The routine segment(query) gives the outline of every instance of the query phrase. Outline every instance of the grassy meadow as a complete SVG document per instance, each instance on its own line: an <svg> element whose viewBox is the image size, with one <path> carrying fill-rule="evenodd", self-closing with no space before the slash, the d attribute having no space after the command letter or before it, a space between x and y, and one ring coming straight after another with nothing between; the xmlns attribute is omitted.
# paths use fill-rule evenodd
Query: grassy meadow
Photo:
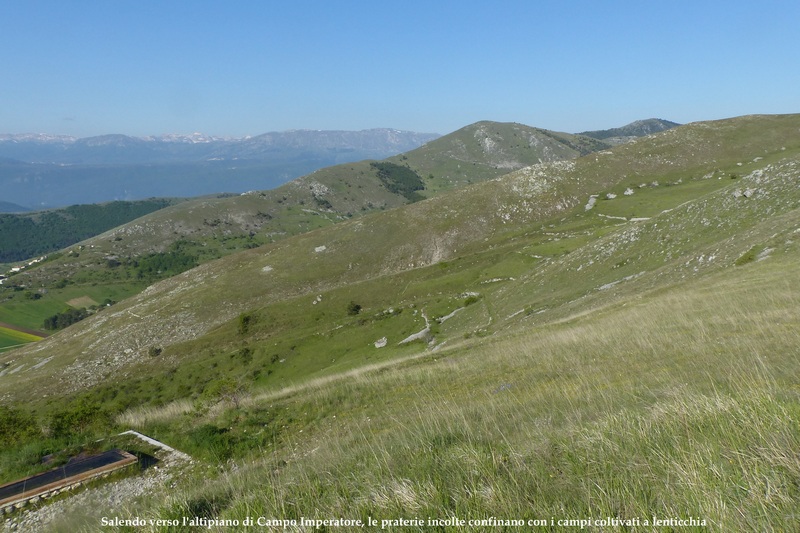
<svg viewBox="0 0 800 533"><path fill-rule="evenodd" d="M800 498L800 357L800 294L791 283L800 273L795 261L773 261L741 267L556 324L456 346L312 382L281 393L251 394L206 411L185 403L127 413L124 422L147 433L162 436L195 456L237 465L222 472L201 468L186 474L180 487L167 496L126 509L130 516L182 517L199 508L218 518L272 517L423 518L577 519L611 517L630 520L656 517L706 520L707 527L680 527L680 531L792 531L800 522L797 503ZM644 526L638 528L612 527L606 530L663 531ZM475 530L467 526L437 528L443 531ZM391 530L431 530L412 527Z"/></svg>

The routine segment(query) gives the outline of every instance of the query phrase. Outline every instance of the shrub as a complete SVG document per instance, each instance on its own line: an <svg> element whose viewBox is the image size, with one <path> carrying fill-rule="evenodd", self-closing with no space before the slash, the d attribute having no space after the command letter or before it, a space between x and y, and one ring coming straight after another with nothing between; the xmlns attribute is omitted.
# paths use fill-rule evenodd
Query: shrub
<svg viewBox="0 0 800 533"><path fill-rule="evenodd" d="M229 458L232 453L232 448L235 443L235 440L227 428L221 428L211 424L204 424L190 431L188 435L189 444L193 449L193 451L198 451L219 460L223 460Z"/></svg>
<svg viewBox="0 0 800 533"><path fill-rule="evenodd" d="M359 304L353 301L351 301L347 306L347 314L351 316L354 316L359 314L362 308L363 307Z"/></svg>
<svg viewBox="0 0 800 533"><path fill-rule="evenodd" d="M464 299L463 303L464 307L466 307L475 303L479 301L479 297L475 295L471 295Z"/></svg>
<svg viewBox="0 0 800 533"><path fill-rule="evenodd" d="M249 364L253 358L253 349L249 347L243 347L238 351L238 355L242 360L245 364Z"/></svg>
<svg viewBox="0 0 800 533"><path fill-rule="evenodd" d="M748 263L753 262L757 259L758 254L761 250L759 246L753 246L746 252L741 256L734 262L735 266L741 266Z"/></svg>
<svg viewBox="0 0 800 533"><path fill-rule="evenodd" d="M12 407L0 406L0 444L4 447L22 442L38 433L38 429L34 417L30 415Z"/></svg>
<svg viewBox="0 0 800 533"><path fill-rule="evenodd" d="M49 425L52 436L56 438L68 437L86 432L92 428L103 429L108 427L111 423L111 416L103 409L98 402L83 397L56 411L50 416Z"/></svg>
<svg viewBox="0 0 800 533"><path fill-rule="evenodd" d="M239 334L243 335L248 333L251 325L255 322L253 314L247 313L243 313L239 315L238 321L238 325L237 329Z"/></svg>
<svg viewBox="0 0 800 533"><path fill-rule="evenodd" d="M314 199L318 207L325 209L332 209L333 207L329 200L325 198L319 197L315 195L314 194Z"/></svg>

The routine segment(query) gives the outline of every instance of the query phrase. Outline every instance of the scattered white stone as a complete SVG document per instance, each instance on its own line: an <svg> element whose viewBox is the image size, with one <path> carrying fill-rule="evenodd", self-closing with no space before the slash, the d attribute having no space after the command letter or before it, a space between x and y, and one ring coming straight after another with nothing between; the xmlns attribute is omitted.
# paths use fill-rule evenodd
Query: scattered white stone
<svg viewBox="0 0 800 533"><path fill-rule="evenodd" d="M274 268L268 265L262 268L262 270L263 272L268 273L266 272L271 272L273 269Z"/></svg>
<svg viewBox="0 0 800 533"><path fill-rule="evenodd" d="M585 204L585 209L586 211L591 210L594 206L596 202L597 198L597 195L591 195L586 205Z"/></svg>
<svg viewBox="0 0 800 533"><path fill-rule="evenodd" d="M627 187L623 194L627 196L633 195L634 193L633 189Z"/></svg>
<svg viewBox="0 0 800 533"><path fill-rule="evenodd" d="M375 349L376 348L382 348L386 346L388 342L387 337L382 337L382 338L374 342Z"/></svg>
<svg viewBox="0 0 800 533"><path fill-rule="evenodd" d="M755 193L755 190L754 189L750 189L748 188L742 193L744 197L749 198Z"/></svg>
<svg viewBox="0 0 800 533"><path fill-rule="evenodd" d="M774 248L766 248L758 254L756 258L756 262L758 262L767 259L771 254L774 250Z"/></svg>
<svg viewBox="0 0 800 533"><path fill-rule="evenodd" d="M652 181L651 184L652 187L657 187L659 186L659 182L657 181Z"/></svg>
<svg viewBox="0 0 800 533"><path fill-rule="evenodd" d="M607 215L599 213L598 212L598 216L610 219L620 220L627 221L627 219L626 217L616 216Z"/></svg>
<svg viewBox="0 0 800 533"><path fill-rule="evenodd" d="M50 357L44 359L35 365L30 368L32 369L38 369L45 365L46 364L54 358L54 356L50 356Z"/></svg>
<svg viewBox="0 0 800 533"><path fill-rule="evenodd" d="M323 184L316 181L312 181L309 185L309 189L311 190L313 195L318 196L323 196L330 193L332 191L328 187Z"/></svg>
<svg viewBox="0 0 800 533"><path fill-rule="evenodd" d="M606 196L607 199L612 200L610 199L614 199L618 196L616 194L612 193L607 193Z"/></svg>
<svg viewBox="0 0 800 533"><path fill-rule="evenodd" d="M734 189L733 196L734 198L738 198L742 197L743 193L740 189L736 189L735 191Z"/></svg>
<svg viewBox="0 0 800 533"><path fill-rule="evenodd" d="M442 317L437 320L440 324L443 323L453 317L460 311L464 309L464 307L461 307L454 310L454 311L447 315Z"/></svg>
<svg viewBox="0 0 800 533"><path fill-rule="evenodd" d="M513 313L507 317L505 318L509 319L514 317L526 311L525 310L524 308Z"/></svg>
<svg viewBox="0 0 800 533"><path fill-rule="evenodd" d="M328 248L324 245L320 246L318 246L314 248L315 253L325 252L324 251Z"/></svg>
<svg viewBox="0 0 800 533"><path fill-rule="evenodd" d="M411 335L404 339L397 344L401 345L418 340L423 339L430 334L430 329L431 328L427 327L417 333Z"/></svg>

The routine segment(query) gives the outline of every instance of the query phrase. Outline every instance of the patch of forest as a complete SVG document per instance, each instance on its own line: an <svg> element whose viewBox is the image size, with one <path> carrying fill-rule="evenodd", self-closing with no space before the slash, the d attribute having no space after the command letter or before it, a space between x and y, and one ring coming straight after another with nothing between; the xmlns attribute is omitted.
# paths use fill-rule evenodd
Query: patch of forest
<svg viewBox="0 0 800 533"><path fill-rule="evenodd" d="M0 263L9 263L47 254L54 251L59 250L150 213L174 204L178 201L170 199L151 199L139 201L117 201L101 204L76 205L60 209L24 214L0 214Z"/></svg>

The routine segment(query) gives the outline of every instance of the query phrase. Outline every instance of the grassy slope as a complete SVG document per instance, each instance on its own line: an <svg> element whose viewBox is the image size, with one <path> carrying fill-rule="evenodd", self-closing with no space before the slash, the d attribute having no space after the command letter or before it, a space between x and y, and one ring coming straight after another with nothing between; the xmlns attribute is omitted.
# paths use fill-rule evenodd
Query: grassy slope
<svg viewBox="0 0 800 533"><path fill-rule="evenodd" d="M192 401L130 411L123 420L206 459L236 458L242 467L199 490L193 480L167 504L154 502L159 516L183 515L194 502L213 502L221 515L293 516L314 510L322 516L436 516L575 517L596 516L701 516L723 530L791 529L798 497L797 358L797 259L799 147L795 117L752 117L686 127L588 158L527 170L453 194L298 237L222 260L158 285L114 311L56 336L63 356L34 370L25 369L45 359L49 340L3 359L16 374L0 377L4 392L22 400L38 381L67 372L72 384L113 370L120 380L115 399L166 401L188 395L208 401L213 382L232 378L256 394L238 393L237 406L208 411ZM478 300L431 330L440 349L426 352L423 344L397 346L399 339L424 327L423 311L432 318L465 306L468 293L479 293ZM151 344L180 338L158 358L134 360ZM365 305L361 316L347 318L343 309L352 298ZM248 312L253 320L244 334L237 326L240 312ZM583 210L589 193L602 195L593 211ZM380 351L371 344L384 335L392 342ZM652 217L637 223L603 216L618 216ZM80 357L79 352L95 353L94 363ZM637 187L634 196L621 195L626 187ZM749 199L734 192L753 189ZM113 354L125 354L121 367ZM608 191L620 196L602 201Z"/></svg>
<svg viewBox="0 0 800 533"><path fill-rule="evenodd" d="M443 316L459 307L465 290L487 294L481 303L442 325L438 342L461 335L490 333L534 315L535 320L554 320L629 286L633 289L656 285L693 271L731 263L754 244L736 236L766 211L778 214L794 207L796 190L773 161L791 152L782 150L787 131L795 128L796 117L772 117L687 126L679 136L671 132L572 163L562 162L520 171L503 178L397 210L354 220L219 260L149 288L144 293L18 354L17 362L34 365L58 344L59 363L16 374L10 389L29 388L30 382L53 374L67 387L87 386L119 371L147 375L160 368L176 366L190 356L201 361L249 342L256 355L253 370L268 374L273 357L285 358L280 347L285 344L297 354L298 330L330 329L332 337L350 334L339 319L348 300L357 299L372 317L391 307ZM602 201L590 212L582 210L589 193L619 190L639 182L647 171L648 181L684 180L680 185L647 187L628 198L622 194L612 202L629 203L634 216L648 194L677 209L649 221L632 223L598 216L612 201ZM263 314L261 337L237 336L235 321L239 314L253 310ZM738 170L763 169L772 164L765 178L729 179L726 165ZM774 185L749 199L734 199L733 188L755 187L758 179ZM425 325L420 313L413 323L391 320L393 338ZM736 164L750 143L763 160L740 167ZM681 148L687 137L695 147L724 143L726 148L685 153ZM156 364L145 357L150 346L166 348L164 359ZM697 187L709 194L678 208ZM276 315L287 324L286 334L271 330ZM386 335L383 321L375 321L374 341ZM718 262L697 260L702 255L718 257ZM353 352L368 352L368 342ZM193 342L210 347L199 352ZM311 306L317 296L323 296L321 304ZM127 370L139 362L143 370ZM70 368L68 380L63 375L63 368ZM597 290L611 283L610 291Z"/></svg>
<svg viewBox="0 0 800 533"><path fill-rule="evenodd" d="M796 246L791 255L725 271L564 323L531 328L513 335L449 349L379 372L365 372L277 397L255 398L215 416L180 417L142 424L149 431L175 435L169 425L207 423L234 428L226 435L235 455L259 449L254 461L198 490L189 483L166 504L156 501L158 516L181 516L194 501L217 502L223 517L265 516L426 517L581 518L590 517L703 517L715 531L791 530L796 526L800 462L795 454L800 442L798 389L798 296L786 278L799 275ZM191 436L178 444L201 454Z"/></svg>
<svg viewBox="0 0 800 533"><path fill-rule="evenodd" d="M514 170L533 164L572 159L590 152L609 148L604 143L591 138L539 129L515 123L502 123L483 121L469 126L405 154L387 159L398 164L406 164L426 180L426 194L430 197L442 191L500 176Z"/></svg>
<svg viewBox="0 0 800 533"><path fill-rule="evenodd" d="M397 207L408 203L407 199L386 189L368 160L325 168L271 191L255 192L244 195L191 200L144 217L81 243L54 261L40 265L14 277L12 281L36 290L46 289L53 304L28 299L7 289L1 292L0 314L7 322L39 327L45 318L64 309L68 299L55 287L60 280L68 279L80 287L90 287L93 294L108 292L97 301L108 299L118 300L120 288L128 295L142 290L142 284L125 276L123 269L109 269L106 257L135 258L147 253L165 251L175 240L182 239L201 262L330 225L371 212ZM572 135L545 131L517 124L481 122L434 141L416 150L388 160L397 164L410 165L426 182L424 194L430 197L471 182L479 182L537 162L575 158L581 151L604 148L602 143Z"/></svg>
<svg viewBox="0 0 800 533"><path fill-rule="evenodd" d="M560 323L535 326L479 342L467 342L387 367L346 374L276 394L254 395L212 413L192 408L127 417L127 421L200 457L240 458L237 469L214 475L204 468L185 476L179 490L128 506L121 514L178 518L200 507L213 509L213 516L242 519L247 515L298 519L302 516L392 519L418 517L573 519L592 517L705 519L712 531L792 531L797 525L800 430L795 421L800 418L798 296L792 281L800 275L798 245L792 242L777 256L678 283ZM202 426L232 429L221 434L197 431ZM94 523L96 512L84 513L85 524Z"/></svg>

